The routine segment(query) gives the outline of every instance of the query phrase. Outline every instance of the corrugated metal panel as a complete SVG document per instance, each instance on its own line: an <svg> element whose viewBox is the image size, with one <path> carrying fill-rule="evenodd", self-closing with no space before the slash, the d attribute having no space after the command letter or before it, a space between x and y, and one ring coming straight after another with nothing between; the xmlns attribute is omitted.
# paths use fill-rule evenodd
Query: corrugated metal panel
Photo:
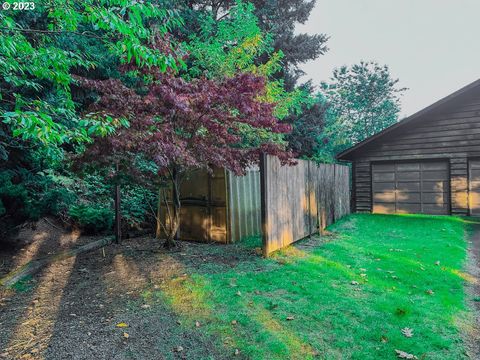
<svg viewBox="0 0 480 360"><path fill-rule="evenodd" d="M260 178L260 172L257 166L248 170L245 176L237 176L231 172L228 172L229 189L228 193L229 207L230 233L230 241L235 242L240 241L244 238L261 234Z"/></svg>

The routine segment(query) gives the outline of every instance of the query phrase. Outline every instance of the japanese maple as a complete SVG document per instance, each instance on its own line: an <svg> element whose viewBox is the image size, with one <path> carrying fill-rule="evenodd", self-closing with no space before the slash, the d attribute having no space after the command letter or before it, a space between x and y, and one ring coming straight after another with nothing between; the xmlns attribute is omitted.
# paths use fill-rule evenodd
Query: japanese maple
<svg viewBox="0 0 480 360"><path fill-rule="evenodd" d="M167 237L166 246L171 248L179 226L180 192L180 182L183 174L189 170L196 168L210 169L214 166L222 167L241 175L250 164L258 162L261 152L277 156L285 163L291 161L292 156L281 143L263 139L261 135L262 131L280 134L290 132L290 126L280 122L274 115L274 105L260 100L265 93L265 78L249 74L239 74L235 76L218 80L201 78L187 81L173 74L152 74L153 81L136 89L127 87L120 80L110 79L101 81L77 78L79 85L96 91L100 96L99 100L91 106L90 111L96 116L109 116L115 119L127 118L131 126L119 128L112 136L99 138L87 149L86 156L97 160L124 157L128 154L140 154L157 165L160 175L170 178L173 189L173 213L168 221L163 227Z"/></svg>

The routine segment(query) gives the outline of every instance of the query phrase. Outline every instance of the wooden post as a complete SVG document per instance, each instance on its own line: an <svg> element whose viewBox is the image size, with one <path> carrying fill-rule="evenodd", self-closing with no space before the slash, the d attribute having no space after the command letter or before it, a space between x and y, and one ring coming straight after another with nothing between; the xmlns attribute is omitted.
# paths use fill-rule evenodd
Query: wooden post
<svg viewBox="0 0 480 360"><path fill-rule="evenodd" d="M269 250L268 247L268 225L267 220L268 216L267 201L267 171L266 167L267 163L267 154L260 154L260 184L261 206L261 214L262 236L262 247L263 255L267 258Z"/></svg>
<svg viewBox="0 0 480 360"><path fill-rule="evenodd" d="M308 222L309 234L308 236L311 240L312 234L312 217L311 202L310 204L311 198L312 184L313 182L311 172L311 161L307 159L307 197L308 217Z"/></svg>
<svg viewBox="0 0 480 360"><path fill-rule="evenodd" d="M332 213L332 223L335 223L336 221L336 212L335 210L336 204L338 200L336 196L336 173L336 169L337 165L335 164L333 164L333 179L332 190L332 194L333 202L332 200L333 208L331 209Z"/></svg>
<svg viewBox="0 0 480 360"><path fill-rule="evenodd" d="M118 183L118 178L116 179L115 188L114 198L115 206L115 222L114 227L115 239L115 243L119 244L121 240L121 205L120 190L120 186ZM117 161L116 168L116 173L118 177L119 166Z"/></svg>

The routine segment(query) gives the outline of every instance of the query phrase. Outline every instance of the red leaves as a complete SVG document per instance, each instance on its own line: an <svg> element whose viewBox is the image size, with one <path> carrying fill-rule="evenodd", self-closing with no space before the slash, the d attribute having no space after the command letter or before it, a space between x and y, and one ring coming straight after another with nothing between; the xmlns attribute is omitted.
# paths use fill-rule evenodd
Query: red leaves
<svg viewBox="0 0 480 360"><path fill-rule="evenodd" d="M292 154L285 151L282 145L265 140L247 141L242 135L241 124L247 124L254 129L261 129L273 133L286 133L290 131L290 126L279 122L273 115L274 105L262 102L258 98L265 93L265 79L251 74L241 74L235 77L217 81L205 79L198 79L188 82L181 78L168 75L163 76L161 80L143 88L141 93L127 87L119 80L92 80L77 78L79 85L99 92L100 100L91 107L91 111L129 119L131 127L119 129L114 136L96 141L88 151L96 156L109 156L119 152L143 153L163 169L173 164L188 167L207 167L213 165L227 168L239 174L250 164L258 161L260 152L264 152L280 157L284 163L291 161Z"/></svg>

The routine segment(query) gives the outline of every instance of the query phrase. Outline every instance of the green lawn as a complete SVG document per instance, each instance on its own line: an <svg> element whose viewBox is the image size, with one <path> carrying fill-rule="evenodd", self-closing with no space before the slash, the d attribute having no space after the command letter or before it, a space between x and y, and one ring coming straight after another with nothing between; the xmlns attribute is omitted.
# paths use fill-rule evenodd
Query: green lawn
<svg viewBox="0 0 480 360"><path fill-rule="evenodd" d="M226 349L239 349L238 356L255 359L295 359L324 358L383 359L396 358L395 348L415 355L420 359L465 359L465 348L461 333L470 321L471 314L467 309L463 282L472 280L462 271L466 258L467 221L455 217L393 216L359 214L347 217L328 229L335 234L316 241L308 241L282 251L270 259L255 259L225 270L226 265L189 272L187 276L174 279L163 285L161 289L152 289L144 292L144 301L162 298L190 326L198 320L202 332L214 335ZM413 329L413 337L407 337L401 333L403 328Z"/></svg>

